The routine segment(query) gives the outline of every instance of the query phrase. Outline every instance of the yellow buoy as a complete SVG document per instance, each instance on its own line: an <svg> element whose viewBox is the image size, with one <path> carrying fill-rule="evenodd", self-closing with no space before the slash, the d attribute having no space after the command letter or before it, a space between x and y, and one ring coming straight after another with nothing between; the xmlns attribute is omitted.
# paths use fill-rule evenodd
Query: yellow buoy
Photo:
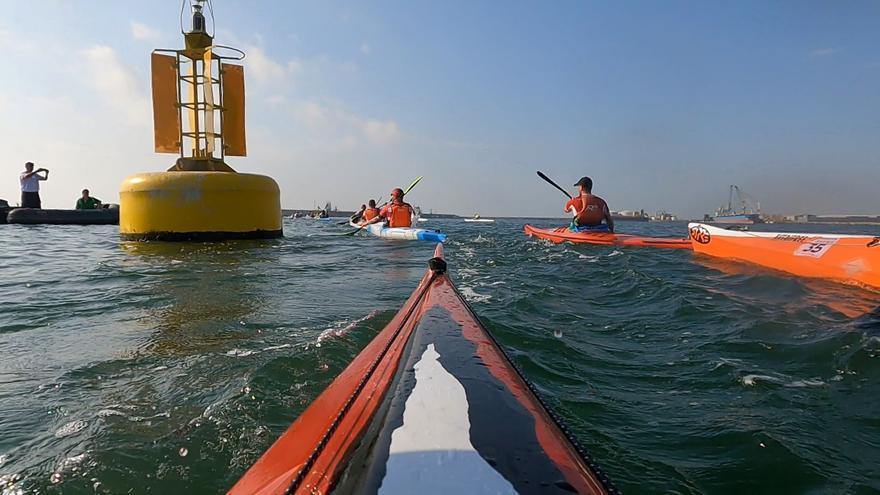
<svg viewBox="0 0 880 495"><path fill-rule="evenodd" d="M120 193L120 234L126 240L187 240L265 238L281 237L282 233L279 187L271 177L252 174L203 171L142 173L129 177L123 182Z"/></svg>
<svg viewBox="0 0 880 495"><path fill-rule="evenodd" d="M184 33L185 50L154 50L151 62L155 152L172 153L181 156L167 172L142 173L129 177L123 182L120 192L120 234L126 240L210 240L282 237L280 193L277 183L270 177L236 172L224 162L225 156L246 156L245 130L244 75L243 67L223 60L241 60L245 54L233 48L213 45L213 36L208 34L203 9L204 0L190 0L193 12L191 32ZM218 50L232 51L233 56L216 54Z"/></svg>

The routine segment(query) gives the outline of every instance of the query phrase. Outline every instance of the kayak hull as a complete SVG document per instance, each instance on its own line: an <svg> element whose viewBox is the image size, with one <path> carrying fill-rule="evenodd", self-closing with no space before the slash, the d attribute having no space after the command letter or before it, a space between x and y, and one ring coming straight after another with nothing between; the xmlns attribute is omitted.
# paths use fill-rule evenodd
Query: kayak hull
<svg viewBox="0 0 880 495"><path fill-rule="evenodd" d="M231 489L230 493L424 493L616 493L615 489L584 452L566 433L469 307L446 274L440 244L430 267L412 295L392 320Z"/></svg>
<svg viewBox="0 0 880 495"><path fill-rule="evenodd" d="M447 235L435 230L416 228L392 228L380 223L368 225L362 229L371 235L382 238L402 240L415 240L441 243L446 241ZM350 223L351 226L356 228L361 227L354 223Z"/></svg>
<svg viewBox="0 0 880 495"><path fill-rule="evenodd" d="M566 227L562 227L551 229L541 229L527 224L523 227L525 234L531 237L548 240L555 243L569 242L577 244L584 244L614 246L652 247L674 249L692 249L691 241L686 239L649 237L603 232L573 232Z"/></svg>
<svg viewBox="0 0 880 495"><path fill-rule="evenodd" d="M739 231L728 230L700 223L689 223L689 232L695 252L711 256L748 262L803 277L822 278L880 288L880 237L873 236Z"/></svg>
<svg viewBox="0 0 880 495"><path fill-rule="evenodd" d="M493 219L479 219L468 218L464 219L464 222L475 223L493 223L496 221Z"/></svg>

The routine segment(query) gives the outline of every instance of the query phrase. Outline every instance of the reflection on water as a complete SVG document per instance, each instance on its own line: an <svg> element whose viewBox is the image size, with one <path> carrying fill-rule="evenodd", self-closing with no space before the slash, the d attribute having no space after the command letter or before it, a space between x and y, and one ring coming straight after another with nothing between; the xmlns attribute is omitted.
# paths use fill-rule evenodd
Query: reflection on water
<svg viewBox="0 0 880 495"><path fill-rule="evenodd" d="M823 306L840 313L849 318L858 318L880 310L880 293L857 285L851 285L826 280L798 277L749 263L694 254L694 262L703 267L721 272L730 276L741 276L744 280L754 277L774 277L780 279L775 281L774 293L768 295L768 302L779 305L790 305L794 309L807 305ZM794 292L780 291L780 283L787 283L797 287L789 286ZM724 293L724 288L720 286L712 289ZM786 295L792 296L789 300L784 299ZM728 296L734 295L728 292Z"/></svg>
<svg viewBox="0 0 880 495"><path fill-rule="evenodd" d="M120 243L115 226L28 228L1 226L4 244L0 254L0 473L0 482L27 493L223 493L394 314L417 284L433 251L433 244L338 235L348 229L323 222L285 221L285 238L269 241L192 244L164 243ZM432 218L431 225L449 233L446 253L452 277L486 324L624 493L867 493L877 489L880 435L876 428L880 375L880 316L877 294L849 286L797 278L740 263L727 263L681 251L554 245L524 237L521 220L498 220L492 228ZM622 231L639 235L681 237L686 224L621 224ZM528 221L541 227L558 226L562 221Z"/></svg>
<svg viewBox="0 0 880 495"><path fill-rule="evenodd" d="M262 268L265 264L278 264L277 241L232 241L219 243L203 243L123 242L120 247L128 255L148 267L160 267L164 276L150 278L145 287L156 303L144 311L139 321L144 327L156 330L142 350L160 354L196 350L208 350L212 347L223 346L228 341L246 338L253 333L246 328L248 317L261 310L271 292L271 284L265 284L261 279L265 277Z"/></svg>

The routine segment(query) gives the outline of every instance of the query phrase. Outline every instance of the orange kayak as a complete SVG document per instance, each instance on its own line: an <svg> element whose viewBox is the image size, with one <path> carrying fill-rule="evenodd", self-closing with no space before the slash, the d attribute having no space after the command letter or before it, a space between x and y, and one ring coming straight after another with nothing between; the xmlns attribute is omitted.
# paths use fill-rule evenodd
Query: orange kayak
<svg viewBox="0 0 880 495"><path fill-rule="evenodd" d="M567 242L585 244L668 248L675 249L692 249L690 239L647 237L624 234L620 234L605 232L574 232L566 227L562 227L551 229L542 229L526 224L524 228L525 234L529 236L547 240L557 243Z"/></svg>
<svg viewBox="0 0 880 495"><path fill-rule="evenodd" d="M823 278L880 288L880 237L873 236L851 235L733 231L699 223L691 223L688 228L694 251L712 256L749 262L804 277Z"/></svg>
<svg viewBox="0 0 880 495"><path fill-rule="evenodd" d="M618 493L543 402L482 324L448 277L440 244L423 279L395 317L308 408L230 490L230 494L421 493L580 493L589 494Z"/></svg>

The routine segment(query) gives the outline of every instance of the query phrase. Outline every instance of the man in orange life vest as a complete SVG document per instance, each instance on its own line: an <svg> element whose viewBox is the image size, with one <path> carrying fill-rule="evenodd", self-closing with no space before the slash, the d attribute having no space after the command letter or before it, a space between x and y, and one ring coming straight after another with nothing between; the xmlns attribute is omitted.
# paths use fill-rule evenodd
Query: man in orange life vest
<svg viewBox="0 0 880 495"><path fill-rule="evenodd" d="M374 199L370 199L368 203L368 207L363 211L362 218L362 223L367 223L379 216L380 212L376 205L376 201Z"/></svg>
<svg viewBox="0 0 880 495"><path fill-rule="evenodd" d="M592 194L592 180L585 176L573 185L578 187L579 195L568 201L565 206L565 211L574 215L570 229L574 231L603 231L614 232L614 226L610 211L605 201L601 198Z"/></svg>
<svg viewBox="0 0 880 495"><path fill-rule="evenodd" d="M391 191L391 201L380 210L379 215L366 223L369 224L376 223L384 220L388 222L388 227L410 227L412 222L413 208L407 203L403 201L404 191L398 187Z"/></svg>

